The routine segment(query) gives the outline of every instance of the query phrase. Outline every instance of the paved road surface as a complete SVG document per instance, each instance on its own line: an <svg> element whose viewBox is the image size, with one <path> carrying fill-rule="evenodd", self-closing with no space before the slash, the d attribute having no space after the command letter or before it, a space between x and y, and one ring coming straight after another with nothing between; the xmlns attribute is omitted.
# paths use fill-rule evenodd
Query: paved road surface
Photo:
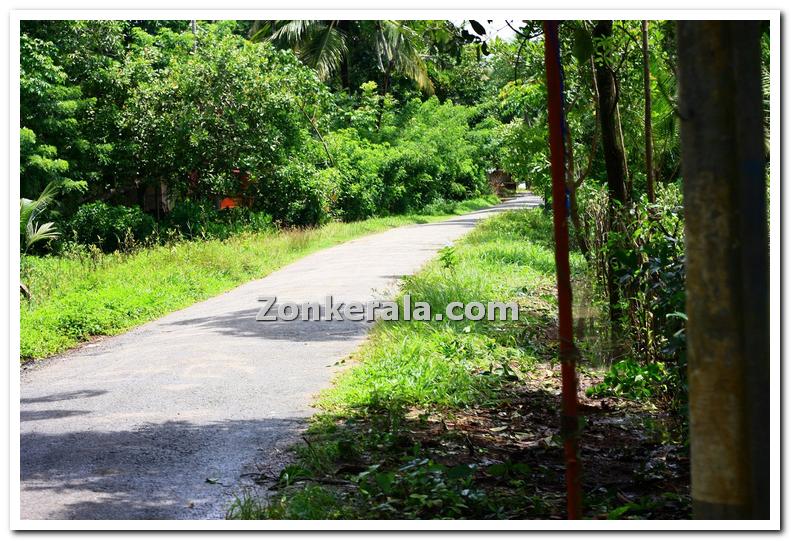
<svg viewBox="0 0 791 541"><path fill-rule="evenodd" d="M396 228L314 253L266 277L164 317L125 334L96 342L24 370L21 377L21 515L22 519L221 519L232 496L251 484L252 474L277 474L286 459L285 449L295 441L310 414L312 396L329 385L337 361L351 354L363 340L371 324L360 322L256 322L260 295L277 295L280 301L319 301L331 293L337 301L383 299L393 292L399 277L414 273L441 248L469 231L477 221L502 210L538 205L537 197L521 196L502 205L442 222Z"/></svg>

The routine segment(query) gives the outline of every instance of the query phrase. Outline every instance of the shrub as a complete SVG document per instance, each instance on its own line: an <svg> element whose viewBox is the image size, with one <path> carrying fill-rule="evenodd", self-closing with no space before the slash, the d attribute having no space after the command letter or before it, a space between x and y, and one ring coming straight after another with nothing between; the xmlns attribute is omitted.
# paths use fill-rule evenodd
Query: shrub
<svg viewBox="0 0 791 541"><path fill-rule="evenodd" d="M585 394L592 397L604 397L609 396L630 398L636 400L651 398L656 395L666 393L669 387L674 384L672 375L661 362L656 362L641 364L631 359L624 359L612 365L605 375L602 382L587 389Z"/></svg>
<svg viewBox="0 0 791 541"><path fill-rule="evenodd" d="M400 213L419 210L438 201L459 201L488 191L485 172L492 164L493 129L490 124L471 125L477 114L477 108L455 105L448 101L441 104L435 97L423 102L418 99L410 100L398 109L398 114L388 113L383 115L381 125L376 129L376 119L380 104L378 96L369 95L371 89L366 87L357 109L350 112L348 125L353 127L339 129L327 135L326 139L339 174L334 174L334 191L331 200L333 215L346 220L362 219L378 213ZM389 111L393 108L391 103L384 108Z"/></svg>
<svg viewBox="0 0 791 541"><path fill-rule="evenodd" d="M419 209L441 196L437 179L440 171L438 161L428 148L421 149L416 145L403 144L391 153L384 165L382 171L384 186L383 206L390 212L400 213Z"/></svg>
<svg viewBox="0 0 791 541"><path fill-rule="evenodd" d="M85 245L95 245L107 252L128 248L130 243L138 243L146 241L152 235L156 228L155 221L138 207L113 206L103 202L94 202L81 206L69 222L69 228L73 233L74 240Z"/></svg>
<svg viewBox="0 0 791 541"><path fill-rule="evenodd" d="M328 197L331 187L326 184L329 179L323 175L319 175L314 165L298 161L293 161L289 164L277 168L274 175L268 178L260 180L257 184L259 194L256 200L256 206L271 215L275 221L288 226L298 226L315 225L325 223L329 217L329 202Z"/></svg>
<svg viewBox="0 0 791 541"><path fill-rule="evenodd" d="M171 230L176 231L184 238L207 238L224 239L234 234L246 231L253 232L259 232L271 229L273 225L271 216L264 212L257 212L245 207L238 207L221 210L216 209L214 204L206 201L202 202L186 199L177 203L168 215L166 223Z"/></svg>
<svg viewBox="0 0 791 541"><path fill-rule="evenodd" d="M146 73L146 81L133 89L125 109L124 122L138 151L140 171L151 176L165 176L170 179L172 191L181 194L212 196L235 192L239 187L238 178L231 172L235 169L248 171L253 178L266 177L282 165L293 163L309 139L310 127L306 117L319 115L322 101L327 97L327 90L313 70L301 64L292 52L277 50L269 43L252 43L233 33L234 29L224 24L208 25L199 35L197 46L187 54L174 54L166 59L144 56L138 68ZM155 36L137 34L132 49L145 51L164 35ZM193 182L188 180L194 171Z"/></svg>
<svg viewBox="0 0 791 541"><path fill-rule="evenodd" d="M380 208L383 186L381 175L382 164L389 149L389 145L376 144L361 138L355 129L343 129L329 135L328 142L336 163L334 168L327 170L328 185L332 187L331 203L332 215L345 221L361 220L376 215Z"/></svg>

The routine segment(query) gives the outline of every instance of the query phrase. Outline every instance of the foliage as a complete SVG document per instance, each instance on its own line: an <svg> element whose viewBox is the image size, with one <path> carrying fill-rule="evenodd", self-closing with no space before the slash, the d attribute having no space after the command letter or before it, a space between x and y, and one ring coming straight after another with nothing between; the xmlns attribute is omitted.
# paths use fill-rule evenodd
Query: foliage
<svg viewBox="0 0 791 541"><path fill-rule="evenodd" d="M656 204L649 204L645 199L623 211L618 225L609 234L604 252L611 261L615 280L622 292L622 299L625 306L623 328L627 330L631 350L636 358L649 365L656 359L664 361L675 376L674 381L677 385L666 390L681 402L685 401L686 389L685 290L684 245L683 232L684 226L679 185L659 186Z"/></svg>
<svg viewBox="0 0 791 541"><path fill-rule="evenodd" d="M609 396L624 397L639 400L660 396L668 392L672 377L662 362L655 362L644 364L639 363L631 359L625 359L616 363L607 371L602 382L586 389L586 395L593 397Z"/></svg>
<svg viewBox="0 0 791 541"><path fill-rule="evenodd" d="M186 199L177 203L167 216L165 224L170 230L187 239L224 239L245 232L264 232L273 229L272 217L264 212L254 211L245 207L237 207L221 210L217 210L214 204Z"/></svg>
<svg viewBox="0 0 791 541"><path fill-rule="evenodd" d="M84 245L95 245L105 251L111 252L130 244L138 244L144 242L154 233L156 225L153 219L137 207L114 206L101 202L87 203L80 207L68 223L68 228L75 241Z"/></svg>
<svg viewBox="0 0 791 541"><path fill-rule="evenodd" d="M88 104L83 98L79 87L68 83L67 75L54 59L54 48L52 44L23 34L20 39L20 158L21 192L24 197L33 197L51 183L59 184L66 190L83 190L87 185L84 179L70 177L70 160L88 144L81 136L79 118Z"/></svg>
<svg viewBox="0 0 791 541"><path fill-rule="evenodd" d="M384 92L388 89L391 75L398 74L412 81L422 90L432 92L434 88L421 53L425 46L411 21L380 20L370 21L310 20L295 20L291 21L259 21L252 40L266 39L281 47L293 49L302 61L316 70L320 78L325 81L346 68L341 75L345 79L344 84L348 87L349 46L351 41L357 47L363 47L373 52Z"/></svg>
<svg viewBox="0 0 791 541"><path fill-rule="evenodd" d="M308 163L293 162L277 168L273 176L260 180L259 197L256 206L271 214L277 220L288 225L296 225L300 226L321 224L327 221L329 217L329 202L327 196L329 189L326 176L319 175L315 167Z"/></svg>
<svg viewBox="0 0 791 541"><path fill-rule="evenodd" d="M21 244L23 251L27 251L35 244L43 241L56 239L60 235L53 222L40 223L38 219L42 215L53 200L58 188L58 184L54 182L50 182L36 199L33 200L24 198L20 199L20 222Z"/></svg>
<svg viewBox="0 0 791 541"><path fill-rule="evenodd" d="M236 21L198 22L195 35L184 21L33 21L22 24L22 92L21 166L23 196L34 197L49 181L60 184L62 200L48 212L68 220L81 204L96 200L125 205L142 200L146 188L165 186L169 199L208 202L220 197L242 197L256 212L269 214L276 223L287 226L321 224L330 219L353 220L420 209L487 193L484 175L492 155L479 149L492 147L493 131L476 127L481 117L474 98L483 91L483 78L463 96L467 106L433 100L425 103L403 85L403 76L430 90L429 71L460 81L463 73L483 72L469 44L477 40L446 21L270 21L271 25L252 24L265 42L253 43L242 36L251 26ZM348 50L345 59L373 69L354 71L357 78L367 74L379 83L362 80L360 94L334 93L321 80L327 73L310 69L297 59L324 53L307 44L315 36L330 51L337 36ZM428 60L440 62L444 71L429 70ZM275 48L272 44L297 48L297 54ZM145 209L159 217L167 208ZM337 54L327 58L337 64Z"/></svg>
<svg viewBox="0 0 791 541"><path fill-rule="evenodd" d="M423 101L415 98L400 108L400 114L386 114L377 130L377 109L381 100L374 94L376 85L365 85L355 108L351 109L345 120L352 126L332 131L326 139L335 164L326 174L331 214L345 220L359 219L379 213L413 212L444 201L457 201L487 193L485 170L490 159L484 148L492 138L490 127L473 124L477 112L474 108L439 102L436 97ZM391 108L398 104L391 98Z"/></svg>
<svg viewBox="0 0 791 541"><path fill-rule="evenodd" d="M166 180L177 194L204 197L233 194L246 189L253 195L267 193L268 187L259 186L281 167L286 165L293 154L301 148L308 134L308 123L303 112L316 107L323 94L315 74L300 64L290 52L278 51L265 44L251 44L220 25L200 35L192 54L172 56L160 70L149 64L149 80L136 86L132 91L124 118L125 127L129 130L140 158L144 178ZM138 35L138 48L151 47L152 37ZM243 175L250 177L250 188L243 186Z"/></svg>

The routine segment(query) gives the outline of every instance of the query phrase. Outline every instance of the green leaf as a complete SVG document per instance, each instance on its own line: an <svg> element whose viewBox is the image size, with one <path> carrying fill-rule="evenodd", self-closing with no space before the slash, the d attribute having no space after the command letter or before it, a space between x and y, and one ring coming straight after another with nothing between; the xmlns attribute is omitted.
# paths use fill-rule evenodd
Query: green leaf
<svg viewBox="0 0 791 541"><path fill-rule="evenodd" d="M485 28L482 24L475 20L469 20L470 24L475 32L479 35L481 36L485 36L486 32Z"/></svg>
<svg viewBox="0 0 791 541"><path fill-rule="evenodd" d="M497 463L499 464L494 464L487 467L487 473L493 476L500 477L505 476L508 472L508 465L504 463Z"/></svg>
<svg viewBox="0 0 791 541"><path fill-rule="evenodd" d="M375 475L375 480L378 486L383 494L388 494L391 492L393 483L395 479L395 474L392 472L383 472Z"/></svg>
<svg viewBox="0 0 791 541"><path fill-rule="evenodd" d="M467 478L471 477L473 473L475 468L472 466L464 464L460 464L451 468L447 471L447 477L451 480Z"/></svg>

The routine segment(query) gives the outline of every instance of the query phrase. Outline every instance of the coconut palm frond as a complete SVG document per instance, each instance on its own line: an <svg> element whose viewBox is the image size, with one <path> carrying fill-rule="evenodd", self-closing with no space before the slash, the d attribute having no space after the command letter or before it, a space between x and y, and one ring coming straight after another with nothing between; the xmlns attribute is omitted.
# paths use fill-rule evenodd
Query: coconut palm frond
<svg viewBox="0 0 791 541"><path fill-rule="evenodd" d="M47 185L39 196L34 200L23 198L20 199L20 232L24 239L25 250L33 244L42 240L58 238L59 234L55 227L54 223L50 222L40 225L36 223L37 219L46 208L54 199L55 195L60 187L58 183L52 182Z"/></svg>
<svg viewBox="0 0 791 541"><path fill-rule="evenodd" d="M433 93L433 84L429 77L427 67L421 53L421 46L422 42L419 35L403 21L384 20L377 23L376 49L379 66L384 72L391 67L395 72L414 81L420 89L429 93Z"/></svg>
<svg viewBox="0 0 791 541"><path fill-rule="evenodd" d="M339 20L278 20L276 21L257 21L252 27L256 29L251 39L255 41L267 40L279 47L292 49L305 64L315 69L321 79L326 81L338 72L348 55L348 40L355 36L364 43L371 44L375 52L379 69L384 73L397 73L414 81L420 89L433 94L433 84L429 77L427 67L422 55L423 42L417 32L404 21L384 20L375 22L375 27L356 25L343 31Z"/></svg>
<svg viewBox="0 0 791 541"><path fill-rule="evenodd" d="M326 21L314 20L288 20L284 21L272 21L273 30L271 35L268 39L282 46L293 47L297 46L304 40L306 35L315 31L316 26L323 26Z"/></svg>
<svg viewBox="0 0 791 541"><path fill-rule="evenodd" d="M40 225L30 221L26 227L25 237L26 249L38 242L44 240L56 239L60 235L53 222L48 222Z"/></svg>
<svg viewBox="0 0 791 541"><path fill-rule="evenodd" d="M297 53L304 62L316 69L321 80L326 80L339 70L347 54L346 35L337 27L337 21L326 21L325 24L314 26L302 44L297 49Z"/></svg>
<svg viewBox="0 0 791 541"><path fill-rule="evenodd" d="M347 54L346 35L338 26L338 21L304 20L294 20L290 21L270 21L257 32L255 37L260 40L259 36L267 36L266 39L279 47L292 49L303 62L317 71L320 79L327 81L338 70Z"/></svg>
<svg viewBox="0 0 791 541"><path fill-rule="evenodd" d="M254 20L248 34L248 39L253 42L260 42L266 40L271 35L274 21L266 20Z"/></svg>
<svg viewBox="0 0 791 541"><path fill-rule="evenodd" d="M37 199L33 200L25 198L20 198L20 221L23 228L31 220L35 220L38 215L52 202L59 188L59 184L55 182L50 182L44 189Z"/></svg>

